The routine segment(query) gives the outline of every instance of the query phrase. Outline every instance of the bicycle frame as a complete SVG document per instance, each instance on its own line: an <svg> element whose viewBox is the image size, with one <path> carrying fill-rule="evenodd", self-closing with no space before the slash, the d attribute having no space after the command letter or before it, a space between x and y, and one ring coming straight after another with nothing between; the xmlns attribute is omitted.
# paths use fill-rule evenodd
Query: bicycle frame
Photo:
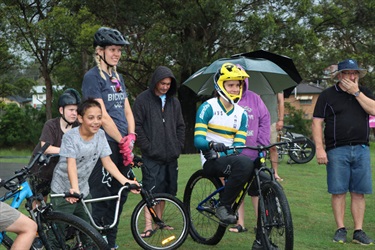
<svg viewBox="0 0 375 250"><path fill-rule="evenodd" d="M10 199L13 199L10 206L16 209L18 209L21 205L24 200L27 200L26 208L34 221L36 221L36 215L32 211L32 201L35 200L42 202L42 208L48 206L44 202L43 197L35 197L26 178L26 176L23 171L28 171L30 168L26 167L21 170L15 172L17 173L12 177L4 182L9 187L10 191L6 192L4 196L0 197L0 201L4 202ZM29 165L29 166L33 166L37 159L42 155L49 145L49 143L45 143L45 144L38 153L37 155ZM0 232L0 244L1 244L5 233L6 235L6 231ZM18 179L19 183L9 184L13 179ZM9 186L11 185L18 185L16 186Z"/></svg>
<svg viewBox="0 0 375 250"><path fill-rule="evenodd" d="M113 228L116 224L118 220L121 196L122 192L126 189L127 190L138 188L127 184L120 188L117 195L89 199L85 199L74 194L65 193L61 194L51 194L51 197L75 197L80 199L84 208L85 212L88 216L93 226L98 230L107 230ZM114 200L117 199L116 203L116 207L114 217L114 221L109 225L100 226L96 224L90 211L87 205L91 203L112 200ZM152 203L153 199L152 195L141 186L141 190L140 193L142 198L146 203L149 210L152 218L155 223L162 227L164 226L162 221L156 214L153 207L155 204ZM134 177L134 174L131 169L131 173Z"/></svg>

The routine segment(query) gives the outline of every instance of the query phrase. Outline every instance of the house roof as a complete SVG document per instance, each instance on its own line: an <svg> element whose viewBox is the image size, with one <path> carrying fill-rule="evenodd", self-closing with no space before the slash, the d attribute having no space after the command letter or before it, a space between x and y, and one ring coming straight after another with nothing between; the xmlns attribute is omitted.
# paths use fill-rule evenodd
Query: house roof
<svg viewBox="0 0 375 250"><path fill-rule="evenodd" d="M12 101L14 101L18 103L26 103L31 101L31 98L25 98L17 95L15 96L8 96L7 98Z"/></svg>
<svg viewBox="0 0 375 250"><path fill-rule="evenodd" d="M296 93L295 92L296 90L297 94L320 94L324 89L323 87L315 84L307 83L300 83L302 84L298 84L296 88L292 91L292 94Z"/></svg>

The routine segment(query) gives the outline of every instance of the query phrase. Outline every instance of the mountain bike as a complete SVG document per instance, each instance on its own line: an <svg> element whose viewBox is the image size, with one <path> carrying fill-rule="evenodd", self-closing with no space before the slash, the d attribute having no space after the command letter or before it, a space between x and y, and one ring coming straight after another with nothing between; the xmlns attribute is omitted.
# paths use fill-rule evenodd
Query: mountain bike
<svg viewBox="0 0 375 250"><path fill-rule="evenodd" d="M290 129L294 129L294 125L284 125L285 131L280 134L279 141L284 142L291 142L297 139L297 142L284 144L277 146L279 160L282 160L283 155L289 155L290 159L296 163L301 164L307 163L313 159L315 155L316 150L315 145L312 140L300 134L290 132ZM290 163L290 161L287 162Z"/></svg>
<svg viewBox="0 0 375 250"><path fill-rule="evenodd" d="M28 165L21 169L15 172L15 175L4 181L0 181L0 187L4 187L8 190L3 197L0 197L0 201L12 200L11 207L18 209L26 199L25 208L29 213L31 218L37 223L38 229L39 242L34 242L31 249L39 249L40 241L45 249L64 249L68 250L75 249L96 249L100 250L109 248L107 244L99 232L88 223L76 216L69 214L61 213L53 210L51 205L45 203L42 193L34 195L26 178L31 175L30 171L36 162L45 166L49 159L43 154L50 144L46 143ZM5 231L0 233L0 242L6 249L10 249L13 243L12 238ZM33 208L33 201L37 201L37 206Z"/></svg>
<svg viewBox="0 0 375 250"><path fill-rule="evenodd" d="M182 245L188 236L189 228L189 220L188 213L183 203L176 197L166 193L152 193L143 188L140 181L140 186L126 184L120 188L117 195L90 199L84 199L81 195L68 193L60 194L51 194L51 197L72 197L79 198L83 205L85 210L88 215L93 226L100 231L104 235L107 230L114 227L117 222L121 195L124 190L140 189L142 200L137 204L132 213L131 220L131 229L133 237L140 247L147 250L160 249L167 250L176 249ZM112 200L117 199L114 220L111 225L99 225L94 220L87 205L93 202L98 202ZM142 237L141 235L145 227L146 223L151 223L153 228L151 237ZM155 210L155 206L162 202L164 203L164 209L161 217L159 217ZM127 174L128 179L136 180L136 176L131 168ZM151 222L145 220L145 213L146 209L150 212L152 220ZM142 167L143 164L140 162L140 158L138 157L138 162L133 163L133 167Z"/></svg>
<svg viewBox="0 0 375 250"><path fill-rule="evenodd" d="M292 142L278 142L267 146L259 146L255 147L247 146L236 146L228 147L228 149L242 149L246 148L258 151L258 157L255 161L254 173L248 180L243 187L232 206L232 210L236 212L241 204L251 185L255 185L259 195L258 214L257 230L261 235L262 246L266 249L282 249L293 250L294 238L292 217L287 199L280 184L275 179L273 169L266 166L265 151L274 146L278 146ZM190 228L189 232L192 238L198 243L210 245L215 245L219 243L223 236L226 230L227 224L223 223L215 216L215 212L220 200L220 194L225 187L219 178L206 175L203 169L195 172L188 181L184 193L184 202L188 210L190 218Z"/></svg>

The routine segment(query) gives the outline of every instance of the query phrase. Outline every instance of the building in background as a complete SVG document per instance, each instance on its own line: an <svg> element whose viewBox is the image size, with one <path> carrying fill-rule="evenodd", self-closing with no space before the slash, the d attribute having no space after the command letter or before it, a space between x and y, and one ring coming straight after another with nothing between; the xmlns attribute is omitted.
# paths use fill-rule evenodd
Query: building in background
<svg viewBox="0 0 375 250"><path fill-rule="evenodd" d="M306 83L300 83L302 84L298 84L289 97L290 98L285 98L285 101L295 108L304 112L304 118L307 119L311 119L313 114L314 107L318 97L320 94L324 89L325 88L321 86L316 84ZM286 110L285 109L285 113L286 117L288 115L288 111Z"/></svg>

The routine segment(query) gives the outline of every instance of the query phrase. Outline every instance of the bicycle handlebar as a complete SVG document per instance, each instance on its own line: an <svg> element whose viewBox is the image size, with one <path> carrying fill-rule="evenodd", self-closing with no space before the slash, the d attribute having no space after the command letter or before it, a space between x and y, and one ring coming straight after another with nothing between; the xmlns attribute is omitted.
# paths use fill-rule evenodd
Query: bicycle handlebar
<svg viewBox="0 0 375 250"><path fill-rule="evenodd" d="M275 146L277 146L289 144L305 142L306 140L306 138L297 138L293 140L288 142L286 141L278 142L267 145L250 146L246 145L240 146L229 146L228 145L227 150L234 149L234 150L239 149L247 149L256 150L259 152L270 149L271 148Z"/></svg>
<svg viewBox="0 0 375 250"><path fill-rule="evenodd" d="M0 183L0 188L3 187L4 187L9 190L12 187L10 186L14 186L14 183L12 183L9 187L6 185L15 179L19 179L17 180L22 181L29 172L30 170L34 165L37 160L43 155L46 150L50 145L50 143L46 142L36 154L33 159L32 159L28 165L19 170L15 171L15 175L4 181L1 180Z"/></svg>

